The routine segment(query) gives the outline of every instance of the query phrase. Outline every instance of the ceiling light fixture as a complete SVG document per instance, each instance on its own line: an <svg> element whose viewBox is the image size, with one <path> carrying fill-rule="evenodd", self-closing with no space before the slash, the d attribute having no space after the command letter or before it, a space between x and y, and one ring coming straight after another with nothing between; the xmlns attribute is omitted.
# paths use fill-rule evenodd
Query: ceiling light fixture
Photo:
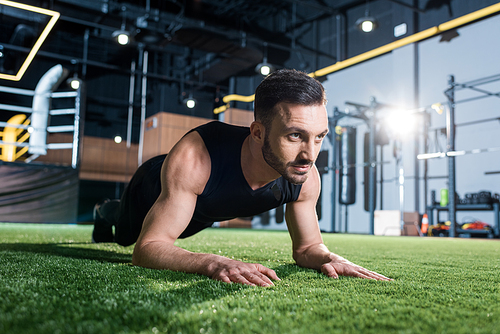
<svg viewBox="0 0 500 334"><path fill-rule="evenodd" d="M269 64L265 58L264 58L262 63L260 63L256 66L255 70L256 72L262 74L260 75L266 76L271 73L274 69L272 65Z"/></svg>
<svg viewBox="0 0 500 334"><path fill-rule="evenodd" d="M256 72L264 76L268 75L275 70L274 66L271 65L267 60L267 43L265 42L263 43L264 49L264 53L262 62L257 65L255 69Z"/></svg>
<svg viewBox="0 0 500 334"><path fill-rule="evenodd" d="M126 30L126 17L125 15L126 11L126 7L124 6L120 9L122 9L122 16L123 16L122 20L122 24L120 29L113 32L112 34L112 38L116 39L117 42L121 45L125 45L129 44L130 40L130 34L131 33Z"/></svg>
<svg viewBox="0 0 500 334"><path fill-rule="evenodd" d="M112 37L117 40L117 42L121 45L125 45L129 44L130 40L130 34L128 31L122 30L118 30L114 32L113 31Z"/></svg>
<svg viewBox="0 0 500 334"><path fill-rule="evenodd" d="M357 20L355 24L356 24L357 28L366 33L368 33L372 31L378 27L378 23L374 17L370 16L369 7L369 0L367 0L366 3L365 15Z"/></svg>
<svg viewBox="0 0 500 334"><path fill-rule="evenodd" d="M368 33L372 31L378 27L378 23L374 17L370 16L369 12L367 11L366 11L364 16L360 18L356 21L356 26L362 31L366 33Z"/></svg>
<svg viewBox="0 0 500 334"><path fill-rule="evenodd" d="M186 108L192 109L196 106L197 102L193 97L191 92L188 97L183 100L183 103L188 107Z"/></svg>
<svg viewBox="0 0 500 334"><path fill-rule="evenodd" d="M67 82L72 89L77 90L80 88L81 84L81 78L80 80L75 72L74 76L68 79Z"/></svg>

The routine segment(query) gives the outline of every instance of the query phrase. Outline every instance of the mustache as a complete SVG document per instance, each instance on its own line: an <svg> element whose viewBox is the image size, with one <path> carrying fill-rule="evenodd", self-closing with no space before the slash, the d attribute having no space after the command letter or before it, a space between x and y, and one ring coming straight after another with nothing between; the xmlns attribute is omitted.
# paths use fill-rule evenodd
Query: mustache
<svg viewBox="0 0 500 334"><path fill-rule="evenodd" d="M293 161L288 163L288 165L295 166L306 166L313 167L311 166L315 163L312 161L304 159L300 159L300 160Z"/></svg>

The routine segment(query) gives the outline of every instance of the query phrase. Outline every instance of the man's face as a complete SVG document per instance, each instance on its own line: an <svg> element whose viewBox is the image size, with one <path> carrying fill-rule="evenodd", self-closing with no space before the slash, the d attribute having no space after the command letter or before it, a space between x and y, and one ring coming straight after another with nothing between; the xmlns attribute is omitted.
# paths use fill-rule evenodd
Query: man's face
<svg viewBox="0 0 500 334"><path fill-rule="evenodd" d="M290 182L294 184L302 184L307 180L308 174L319 153L322 142L328 131L328 118L325 106L321 105L305 106L285 103L281 103L276 107L281 109L272 123L271 129L266 129L262 152L265 162Z"/></svg>

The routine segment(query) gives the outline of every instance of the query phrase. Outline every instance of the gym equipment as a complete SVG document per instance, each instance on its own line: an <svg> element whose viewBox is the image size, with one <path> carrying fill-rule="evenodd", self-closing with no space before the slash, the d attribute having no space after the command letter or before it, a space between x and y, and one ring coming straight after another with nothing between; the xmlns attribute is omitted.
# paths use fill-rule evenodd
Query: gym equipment
<svg viewBox="0 0 500 334"><path fill-rule="evenodd" d="M339 198L339 204L350 205L355 203L356 185L356 169L354 165L356 164L356 127L343 127L341 136L340 137L340 144L339 161L341 167L339 171L339 187L340 191Z"/></svg>

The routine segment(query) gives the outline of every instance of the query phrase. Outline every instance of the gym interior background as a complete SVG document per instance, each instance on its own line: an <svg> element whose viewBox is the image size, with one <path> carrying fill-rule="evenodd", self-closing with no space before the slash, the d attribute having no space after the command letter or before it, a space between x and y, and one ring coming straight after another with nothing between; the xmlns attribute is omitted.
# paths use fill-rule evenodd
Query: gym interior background
<svg viewBox="0 0 500 334"><path fill-rule="evenodd" d="M2 221L71 223L92 221L92 206L102 198L118 198L139 163L154 155L168 152L174 142L193 126L215 119L244 126L252 121L252 94L264 76L257 72L266 64L272 69L293 68L310 73L322 82L327 92L331 131L317 162L322 178L322 194L317 206L322 231L379 234L419 234L423 215L427 214L431 225L452 221L457 229L442 225L441 235L499 237L500 149L498 142L500 114L500 33L500 3L486 0L279 0L162 0L124 1L104 0L0 1L0 158L0 212ZM234 226L284 230L282 207L263 215L234 222ZM487 222L493 230L463 231L463 223ZM361 31L362 17L374 20L373 31ZM191 97L196 104L191 108L186 105ZM80 84L72 89L72 78Z"/></svg>

